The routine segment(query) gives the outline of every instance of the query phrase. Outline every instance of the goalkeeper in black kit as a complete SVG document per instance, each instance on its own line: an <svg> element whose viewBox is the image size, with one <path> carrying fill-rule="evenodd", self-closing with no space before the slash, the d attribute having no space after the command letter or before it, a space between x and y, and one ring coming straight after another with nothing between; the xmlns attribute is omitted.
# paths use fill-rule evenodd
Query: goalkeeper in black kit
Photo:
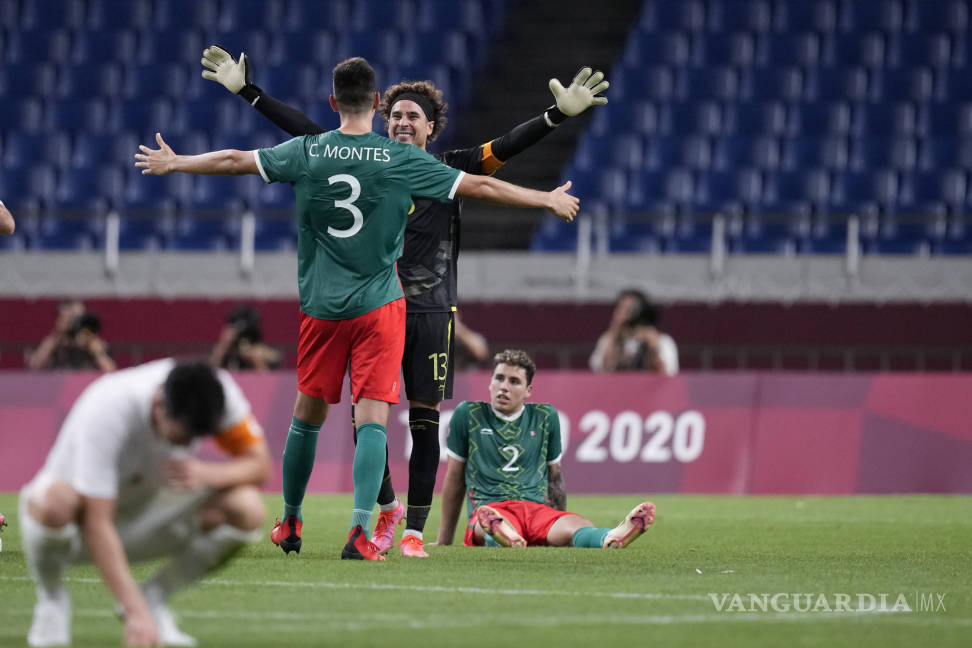
<svg viewBox="0 0 972 648"><path fill-rule="evenodd" d="M457 304L457 266L462 200L446 203L416 199L407 221L403 254L397 264L407 306L405 347L402 370L406 395L409 401L409 426L413 443L409 462L408 509L396 498L387 464L378 498L381 511L371 539L384 554L394 543L395 527L405 517L406 527L399 546L404 557L428 557L423 546L423 533L431 505L439 460L439 414L441 402L452 398L455 319ZM556 104L499 137L481 145L432 154L447 165L472 174L493 174L509 159L541 140L567 118L578 115L592 106L607 104L607 98L598 95L610 86L602 72L583 67L566 89L556 78L548 82ZM430 81L404 81L386 89L379 107L390 138L425 149L445 128L447 107L440 90ZM222 48L213 44L203 52L203 77L219 83L248 102L277 126L294 136L322 133L326 130L299 111L265 93L251 81L249 61L244 53L236 60ZM316 435L289 435L285 450L284 479L304 484L300 492L305 492L316 448ZM276 545L293 546L299 539L303 522L299 512L301 502L285 502L286 512L270 536Z"/></svg>

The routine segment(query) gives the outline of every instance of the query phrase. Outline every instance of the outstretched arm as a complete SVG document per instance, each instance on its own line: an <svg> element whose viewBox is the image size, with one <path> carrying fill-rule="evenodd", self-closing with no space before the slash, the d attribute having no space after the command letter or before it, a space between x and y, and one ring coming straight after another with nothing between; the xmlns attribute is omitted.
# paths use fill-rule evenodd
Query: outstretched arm
<svg viewBox="0 0 972 648"><path fill-rule="evenodd" d="M579 208L579 199L565 192L572 186L570 181L550 192L545 192L526 188L487 176L464 174L457 189L459 195L513 207L540 208L548 209L567 222L572 222Z"/></svg>
<svg viewBox="0 0 972 648"><path fill-rule="evenodd" d="M570 85L565 89L557 79L550 79L549 87L554 96L556 103L538 116L515 127L507 133L493 140L488 144L495 159L501 164L535 144L548 134L569 117L579 115L592 106L607 104L607 98L598 95L610 86L601 71L593 71L588 67L583 67L576 74ZM484 172L493 173L499 166L489 168L484 157Z"/></svg>
<svg viewBox="0 0 972 648"><path fill-rule="evenodd" d="M260 174L253 151L244 151L229 149L189 156L176 154L164 141L160 133L156 133L156 140L160 147L159 149L151 149L143 144L139 146L141 153L135 154L135 166L142 169L142 175L165 175L175 172L181 172L204 175L231 175Z"/></svg>
<svg viewBox="0 0 972 648"><path fill-rule="evenodd" d="M446 476L443 483L442 496L442 507L439 532L437 538L437 545L449 545L453 543L455 531L461 508L465 486L465 480L464 475L465 463L450 456L448 459Z"/></svg>
<svg viewBox="0 0 972 648"><path fill-rule="evenodd" d="M202 72L203 78L220 83L228 90L244 99L277 126L292 136L322 133L326 130L298 110L272 97L251 81L250 75L251 71L250 61L243 52L237 62L224 48L217 45L211 45L203 51L202 65L207 69Z"/></svg>
<svg viewBox="0 0 972 648"><path fill-rule="evenodd" d="M15 230L15 222L13 217L9 210L5 206L1 200L0 203L0 235L12 235Z"/></svg>

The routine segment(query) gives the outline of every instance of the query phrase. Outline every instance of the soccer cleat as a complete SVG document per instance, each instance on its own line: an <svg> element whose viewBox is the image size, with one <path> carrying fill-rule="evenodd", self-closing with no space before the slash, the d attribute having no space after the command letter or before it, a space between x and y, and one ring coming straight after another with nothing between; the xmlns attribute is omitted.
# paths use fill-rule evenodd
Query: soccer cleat
<svg viewBox="0 0 972 648"><path fill-rule="evenodd" d="M377 546L372 542L368 541L365 533L361 525L357 525L350 531L348 541L342 551L341 556L341 560L358 560L385 561L386 559L379 551Z"/></svg>
<svg viewBox="0 0 972 648"><path fill-rule="evenodd" d="M301 534L302 528L302 522L294 516L289 516L282 522L278 517L270 535L272 542L282 548L286 555L295 550L299 555L302 544Z"/></svg>
<svg viewBox="0 0 972 648"><path fill-rule="evenodd" d="M508 547L526 547L527 543L520 535L512 524L496 510L488 506L480 506L476 511L477 518L485 533L492 537L498 544Z"/></svg>
<svg viewBox="0 0 972 648"><path fill-rule="evenodd" d="M385 554L392 546L394 542L395 526L401 523L405 516L406 510L404 504L398 500L396 508L390 511L381 511L370 541L377 547L380 554Z"/></svg>
<svg viewBox="0 0 972 648"><path fill-rule="evenodd" d="M605 549L616 549L625 548L646 531L655 518L655 507L652 502L646 501L635 507L618 526L608 532L603 545Z"/></svg>
<svg viewBox="0 0 972 648"><path fill-rule="evenodd" d="M71 611L70 598L66 588L62 585L54 596L47 595L41 587L37 589L37 602L34 608L33 620L27 636L28 645L33 647L64 646L70 644L70 623Z"/></svg>
<svg viewBox="0 0 972 648"><path fill-rule="evenodd" d="M401 539L400 544L401 553L403 557L428 558L429 554L425 552L423 546L424 544L422 539L414 535L406 535Z"/></svg>
<svg viewBox="0 0 972 648"><path fill-rule="evenodd" d="M164 597L160 589L150 586L145 586L142 591L156 625L161 643L167 646L175 646L192 647L197 645L197 639L183 632L177 627L174 616L166 604Z"/></svg>

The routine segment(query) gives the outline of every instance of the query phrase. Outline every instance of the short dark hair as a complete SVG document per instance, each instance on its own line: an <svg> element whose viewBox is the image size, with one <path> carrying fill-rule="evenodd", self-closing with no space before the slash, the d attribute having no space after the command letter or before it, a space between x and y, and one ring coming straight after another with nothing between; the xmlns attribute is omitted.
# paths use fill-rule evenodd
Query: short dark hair
<svg viewBox="0 0 972 648"><path fill-rule="evenodd" d="M443 92L435 86L432 81L426 80L422 81L404 81L389 87L385 91L378 109L387 126L392 108L402 94L415 94L427 98L433 109L433 114L426 117L435 124L431 133L427 141L434 141L439 134L445 127L448 121L446 115L449 106L443 99Z"/></svg>
<svg viewBox="0 0 972 648"><path fill-rule="evenodd" d="M635 299L638 305L627 323L630 326L656 326L659 318L658 310L651 302L645 293L637 289L632 288L628 288L621 291L617 298L617 302L626 297L630 297Z"/></svg>
<svg viewBox="0 0 972 648"><path fill-rule="evenodd" d="M185 426L189 434L194 437L216 433L225 408L225 398L223 388L213 368L202 362L189 362L178 365L169 372L163 387L164 405L169 416Z"/></svg>
<svg viewBox="0 0 972 648"><path fill-rule="evenodd" d="M527 385L531 385L536 369L535 363L525 351L516 349L507 349L494 355L493 362L493 369L502 364L523 368L526 371Z"/></svg>
<svg viewBox="0 0 972 648"><path fill-rule="evenodd" d="M333 70L333 94L340 110L349 113L359 113L367 111L372 107L374 96L376 92L376 83L374 70L364 57L352 57L338 63Z"/></svg>

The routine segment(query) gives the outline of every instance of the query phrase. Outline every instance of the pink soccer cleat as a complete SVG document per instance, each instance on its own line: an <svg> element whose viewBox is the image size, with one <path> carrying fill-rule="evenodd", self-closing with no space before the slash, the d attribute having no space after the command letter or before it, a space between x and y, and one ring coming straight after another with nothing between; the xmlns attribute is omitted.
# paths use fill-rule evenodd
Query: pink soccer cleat
<svg viewBox="0 0 972 648"><path fill-rule="evenodd" d="M405 516L406 508L403 503L399 500L395 509L388 511L381 511L370 541L378 548L380 554L384 554L394 545L395 526L401 523Z"/></svg>
<svg viewBox="0 0 972 648"><path fill-rule="evenodd" d="M616 549L625 548L647 530L654 520L655 516L655 507L652 502L646 501L635 507L618 526L608 532L603 545L604 549Z"/></svg>

